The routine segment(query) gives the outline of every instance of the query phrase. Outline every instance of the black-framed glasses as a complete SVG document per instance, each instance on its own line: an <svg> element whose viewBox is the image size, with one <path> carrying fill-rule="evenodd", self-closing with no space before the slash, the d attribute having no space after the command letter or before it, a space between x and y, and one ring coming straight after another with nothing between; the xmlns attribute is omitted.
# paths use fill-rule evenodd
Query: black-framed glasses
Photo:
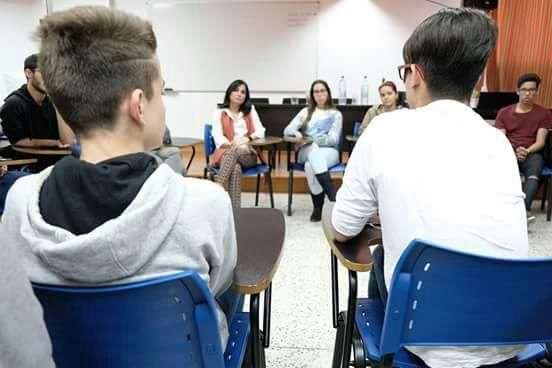
<svg viewBox="0 0 552 368"><path fill-rule="evenodd" d="M424 77L423 73L418 64L405 64L404 65L400 65L397 67L398 69L399 76L402 81L405 82L408 72L412 72L414 68L415 69L417 70L421 78L423 79Z"/></svg>
<svg viewBox="0 0 552 368"><path fill-rule="evenodd" d="M399 77L404 83L405 81L408 70L409 72L411 69L412 64L403 64L405 65L400 65L396 68L398 69Z"/></svg>

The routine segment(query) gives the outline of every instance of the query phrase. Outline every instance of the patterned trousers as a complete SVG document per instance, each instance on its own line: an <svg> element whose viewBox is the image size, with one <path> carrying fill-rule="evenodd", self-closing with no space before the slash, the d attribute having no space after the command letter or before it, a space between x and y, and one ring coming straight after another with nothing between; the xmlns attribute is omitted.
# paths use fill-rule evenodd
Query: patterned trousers
<svg viewBox="0 0 552 368"><path fill-rule="evenodd" d="M241 187L242 169L246 169L257 165L257 152L247 145L241 145L239 146L232 146L222 155L220 162L220 169L219 173L216 177L216 182L224 187L228 191L232 204L233 208L241 208Z"/></svg>

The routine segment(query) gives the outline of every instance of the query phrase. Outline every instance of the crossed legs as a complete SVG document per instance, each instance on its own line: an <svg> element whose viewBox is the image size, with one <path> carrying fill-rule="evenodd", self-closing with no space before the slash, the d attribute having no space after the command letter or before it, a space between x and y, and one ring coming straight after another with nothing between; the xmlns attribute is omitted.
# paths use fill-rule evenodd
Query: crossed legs
<svg viewBox="0 0 552 368"><path fill-rule="evenodd" d="M241 185L242 169L252 167L257 164L257 154L247 145L240 145L238 146L231 146L223 155L220 162L220 170L215 180L219 184L227 190L230 196L233 208L241 208Z"/></svg>

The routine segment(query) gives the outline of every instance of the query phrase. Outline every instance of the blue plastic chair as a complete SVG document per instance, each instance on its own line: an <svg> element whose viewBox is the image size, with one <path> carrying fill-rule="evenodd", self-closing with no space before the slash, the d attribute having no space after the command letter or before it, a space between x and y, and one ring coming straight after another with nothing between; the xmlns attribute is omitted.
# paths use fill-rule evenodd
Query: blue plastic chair
<svg viewBox="0 0 552 368"><path fill-rule="evenodd" d="M242 176L256 176L256 189L255 206L258 206L260 186L260 180L261 174L265 174L268 181L271 208L274 208L274 200L271 173L271 167L265 164L261 164L254 167L242 170ZM212 133L212 124L204 124L204 148L206 160L206 165L204 169L204 179L206 179L208 174L211 176L211 180L216 175L218 175L220 169L210 164L210 157L215 151L216 147Z"/></svg>
<svg viewBox="0 0 552 368"><path fill-rule="evenodd" d="M385 312L381 301L374 299L358 299L356 313L356 326L363 342L366 358L372 362L380 362L382 367L426 367L420 359L404 349L404 346L483 345L498 345L527 344L526 348L520 355L494 366L504 368L516 367L543 358L546 351L543 343L552 341L552 319L550 315L552 304L552 259L536 259L510 260L478 256L444 248L421 240L413 240L403 253L395 269Z"/></svg>
<svg viewBox="0 0 552 368"><path fill-rule="evenodd" d="M248 313L237 312L231 324L229 340L224 354L222 353L214 300L204 281L194 272L183 272L147 281L115 286L85 288L53 286L34 284L33 289L43 308L46 325L52 341L54 359L58 368L89 367L115 368L198 367L219 368L240 367L245 353L249 331Z"/></svg>
<svg viewBox="0 0 552 368"><path fill-rule="evenodd" d="M287 154L288 160L288 210L287 212L288 216L292 216L292 207L293 185L293 175L294 171L299 171L304 172L304 163L297 163L297 151L295 154L295 161L293 162L290 161L290 157L291 153L289 148L292 146L288 145L288 150ZM344 136L342 131L340 138L338 146L339 154L339 163L329 168L328 171L330 174L339 173L344 173L346 168L346 163L342 163L342 153L344 142Z"/></svg>

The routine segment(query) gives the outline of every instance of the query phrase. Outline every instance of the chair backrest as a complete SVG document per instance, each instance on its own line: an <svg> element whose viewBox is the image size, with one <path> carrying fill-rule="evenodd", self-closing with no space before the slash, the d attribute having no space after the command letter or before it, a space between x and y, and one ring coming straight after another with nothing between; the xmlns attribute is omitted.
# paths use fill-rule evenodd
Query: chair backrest
<svg viewBox="0 0 552 368"><path fill-rule="evenodd" d="M216 147L213 136L212 135L212 126L209 122L204 125L204 150L206 161L207 167L209 164L209 158L214 152L216 148Z"/></svg>
<svg viewBox="0 0 552 368"><path fill-rule="evenodd" d="M307 103L307 102L306 98L298 98L298 104L301 105L306 105ZM289 98L283 98L282 100L282 104L291 104L291 98L287 97Z"/></svg>
<svg viewBox="0 0 552 368"><path fill-rule="evenodd" d="M346 98L346 104L348 105L352 104L352 98ZM335 104L339 104L339 98L334 98L333 97L332 102Z"/></svg>
<svg viewBox="0 0 552 368"><path fill-rule="evenodd" d="M269 98L263 97L257 97L255 98L250 98L250 102L253 104L269 104Z"/></svg>
<svg viewBox="0 0 552 368"><path fill-rule="evenodd" d="M499 259L474 255L448 249L420 240L413 240L404 252L395 269L388 298L380 346L383 355L396 353L400 346L411 345L435 346L440 345L494 345L539 343L552 341L552 259Z"/></svg>
<svg viewBox="0 0 552 368"><path fill-rule="evenodd" d="M153 280L117 286L85 288L61 287L34 284L33 289L43 307L45 320L52 342L54 359L58 368L73 367L145 368L150 367L223 367L223 357L213 297L203 280L194 272L183 272Z"/></svg>

